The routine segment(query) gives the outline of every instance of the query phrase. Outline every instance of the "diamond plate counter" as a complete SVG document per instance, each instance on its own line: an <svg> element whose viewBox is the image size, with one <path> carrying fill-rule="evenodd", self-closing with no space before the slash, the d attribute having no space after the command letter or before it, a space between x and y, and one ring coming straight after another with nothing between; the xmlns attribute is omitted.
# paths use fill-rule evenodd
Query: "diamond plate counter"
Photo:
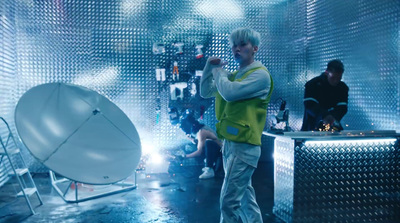
<svg viewBox="0 0 400 223"><path fill-rule="evenodd" d="M393 131L344 131L340 133L322 132L289 132L284 135L276 135L264 132L264 135L275 138L274 149L274 214L286 222L400 222L400 154L399 143L400 135Z"/></svg>

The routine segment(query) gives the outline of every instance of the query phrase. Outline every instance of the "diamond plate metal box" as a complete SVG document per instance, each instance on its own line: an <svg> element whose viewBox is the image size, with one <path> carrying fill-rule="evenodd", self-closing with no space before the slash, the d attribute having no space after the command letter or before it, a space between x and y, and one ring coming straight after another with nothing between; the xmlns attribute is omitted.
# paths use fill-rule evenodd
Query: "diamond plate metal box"
<svg viewBox="0 0 400 223"><path fill-rule="evenodd" d="M318 140L294 139L287 137L277 137L275 141L274 162L275 174L274 214L286 222L400 222L400 158L399 137L391 138L358 139L348 138L327 141L323 138Z"/></svg>

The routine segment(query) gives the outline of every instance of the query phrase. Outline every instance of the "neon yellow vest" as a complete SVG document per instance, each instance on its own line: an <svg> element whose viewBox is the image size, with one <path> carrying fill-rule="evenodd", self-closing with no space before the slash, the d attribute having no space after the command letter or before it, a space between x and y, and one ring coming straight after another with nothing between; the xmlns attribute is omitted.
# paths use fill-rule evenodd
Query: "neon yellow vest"
<svg viewBox="0 0 400 223"><path fill-rule="evenodd" d="M215 103L215 107L216 117L218 121L216 125L217 133L219 138L236 142L247 143L255 145L261 145L261 140L262 132L264 128L267 114L267 107L270 100L273 89L273 81L270 74L271 87L266 99L254 98L228 102L222 98L222 96L217 92ZM263 69L270 73L265 67L258 67L250 70L245 73L242 78L235 80L236 73L235 71L229 81L241 81L256 70Z"/></svg>

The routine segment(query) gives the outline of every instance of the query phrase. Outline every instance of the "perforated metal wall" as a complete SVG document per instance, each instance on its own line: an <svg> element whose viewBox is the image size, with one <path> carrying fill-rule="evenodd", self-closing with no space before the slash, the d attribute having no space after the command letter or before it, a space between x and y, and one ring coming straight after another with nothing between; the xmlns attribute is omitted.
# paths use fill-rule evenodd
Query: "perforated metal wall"
<svg viewBox="0 0 400 223"><path fill-rule="evenodd" d="M324 70L327 62L331 59L338 58L342 60L345 66L344 80L350 88L349 95L349 110L343 121L347 129L395 129L400 130L399 101L399 60L399 32L400 2L391 0L373 1L364 0L354 1L321 1L307 0L307 41L306 59L308 72L306 79L310 79Z"/></svg>
<svg viewBox="0 0 400 223"><path fill-rule="evenodd" d="M289 108L289 125L295 130L299 130L301 126L303 117L304 107L302 102L304 93L304 85L308 79L307 58L307 22L306 18L307 12L307 6L306 1L289 1L285 15L285 23L287 30L287 42L286 46L287 50L286 59L286 68L284 74L277 74L280 76L282 75L282 80L280 85L276 85L275 96L283 99L287 101L286 107ZM279 107L276 107L274 112L275 116ZM275 106L279 106L279 103L275 103Z"/></svg>
<svg viewBox="0 0 400 223"><path fill-rule="evenodd" d="M15 88L15 93L4 96L14 103L11 107L2 107L11 115L15 101L28 89L38 84L58 81L83 85L98 91L122 108L139 130L144 148L148 150L160 150L178 147L186 143L183 133L169 122L168 107L175 106L180 109L192 108L199 114L202 108L206 109L203 122L213 127L215 123L213 101L190 96L189 88L184 90L184 101L170 101L170 84L175 83L172 79L173 62L177 60L181 80L190 84L199 82L194 72L203 68L206 58L211 55L219 56L230 62L228 68L232 72L235 68L229 48L227 37L234 28L248 26L259 31L262 36L261 48L257 56L269 69L275 80L275 89L269 108L267 127L273 123L280 103L279 98L286 100L290 113L289 123L294 130L299 130L302 120L304 83L324 71L328 59L338 58L343 60L346 69L343 80L350 86L349 111L343 120L348 129L400 129L400 121L399 32L399 2L391 0L373 1L366 0L352 1L315 0L299 1L272 0L266 1L230 0L210 1L144 0L90 1L84 0L56 1L16 0L11 6L8 0L1 6L15 18L15 38L4 41L3 48L15 48L17 76L1 87L6 93ZM151 47L158 42L165 44L165 54L153 54ZM166 81L157 81L155 71L157 67L166 69ZM196 44L203 44L204 58L196 59ZM176 53L177 48L172 45L180 42L184 43L182 55ZM3 25L0 32L5 34L9 29ZM9 65L3 62L0 69L5 69ZM8 73L2 73L1 78L7 77Z"/></svg>
<svg viewBox="0 0 400 223"><path fill-rule="evenodd" d="M177 61L180 75L179 82L193 83L198 84L200 78L195 76L196 70L202 70L208 55L218 55L230 62L228 69L233 71L236 67L231 55L227 37L232 30L241 26L249 26L259 30L263 35L262 47L258 57L269 67L272 73L284 73L284 43L285 31L283 15L287 4L282 1L239 2L226 1L219 3L212 1L133 1L122 0L112 1L17 1L17 16L18 88L17 99L29 88L42 83L58 81L83 85L101 93L119 106L128 116L139 130L144 150L155 151L179 147L187 142L184 135L178 127L171 125L168 115L168 107L176 107L182 112L186 107L195 110L197 115L205 108L203 122L213 128L216 122L214 116L213 101L190 95L189 88L184 89L184 100L173 101L170 95L170 85L177 82L172 79L173 63ZM164 43L165 53L153 55L152 48L154 43ZM156 80L156 68L165 68L166 80L161 82ZM196 59L196 50L195 45L203 45L204 57ZM183 54L176 54L175 43L183 43ZM32 167L34 172L47 171L38 164ZM272 18L265 21L267 15Z"/></svg>
<svg viewBox="0 0 400 223"><path fill-rule="evenodd" d="M12 123L14 107L16 102L15 93L15 89L17 85L16 78L16 56L15 46L16 48L15 39L15 6L12 0L4 0L0 5L0 81L1 85L0 90L0 116ZM0 157L0 186L4 184L8 179L8 171L11 170L7 157ZM0 136L2 140L6 140L8 135L7 129L1 121L0 126ZM3 149L0 144L0 149Z"/></svg>

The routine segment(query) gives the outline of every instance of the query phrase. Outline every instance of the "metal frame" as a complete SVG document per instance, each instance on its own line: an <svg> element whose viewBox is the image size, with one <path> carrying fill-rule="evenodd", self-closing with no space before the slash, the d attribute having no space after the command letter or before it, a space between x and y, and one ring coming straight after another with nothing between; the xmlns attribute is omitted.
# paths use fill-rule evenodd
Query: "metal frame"
<svg viewBox="0 0 400 223"><path fill-rule="evenodd" d="M29 199L29 198L31 194L28 194L24 189L28 189L27 182L26 184L24 177L23 179L23 175L27 174L28 178L28 179L33 187L29 189L34 189L34 194L35 192L40 203L41 206L43 203L42 199L37 189L35 182L34 182L29 170L21 154L21 152L17 145L16 141L9 126L9 125L3 117L0 117L0 118L6 125L9 133L5 142L4 143L2 139L0 136L0 140L1 146L2 146L4 151L0 151L1 161L0 159L0 164L2 164L3 158L5 155L8 158L12 171L9 175L10 176L15 176L20 186L21 190L21 196L18 192L17 197L22 196L24 197L30 210L32 214L35 214L35 212ZM21 161L22 167L27 170L21 174L17 173L18 165L16 167L10 156L10 155L14 155L12 154L17 154L19 157ZM15 146L15 149L11 149L13 150L11 154L9 154L7 147L9 147L9 142L13 142ZM12 141L9 141L11 137Z"/></svg>
<svg viewBox="0 0 400 223"><path fill-rule="evenodd" d="M78 187L77 185L82 182L75 181L64 177L59 179L58 180L54 172L50 170L49 172L52 186L63 200L68 203L76 203L107 196L135 189L137 188L137 184L136 171L134 176L135 182L134 184L128 183L121 181L113 184L109 184L109 191L83 197L84 198L79 198ZM66 183L64 182L68 182L68 186L64 189L64 192L62 192L61 188L58 186L62 183ZM68 199L67 196L68 192L73 190L74 195L75 199ZM75 184L75 188L71 189L71 184ZM115 189L115 186L119 188Z"/></svg>

